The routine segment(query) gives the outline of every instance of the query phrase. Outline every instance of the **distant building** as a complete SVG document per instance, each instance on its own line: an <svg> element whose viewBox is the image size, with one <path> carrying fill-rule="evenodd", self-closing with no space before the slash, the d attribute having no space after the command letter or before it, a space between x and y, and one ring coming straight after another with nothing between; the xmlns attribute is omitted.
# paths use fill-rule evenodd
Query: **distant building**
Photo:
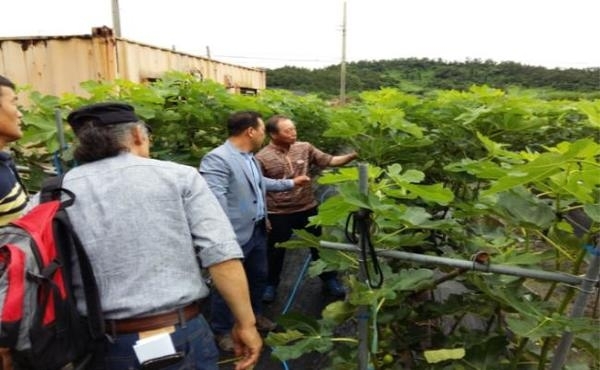
<svg viewBox="0 0 600 370"><path fill-rule="evenodd" d="M151 81L172 70L191 73L202 79L214 80L234 92L254 94L266 88L266 72L262 69L239 66L206 58L157 47L115 37L112 30L107 27L92 28L92 35L47 36L0 38L0 74L7 76L20 85L31 84L35 90L45 94L58 95L69 92L81 95L84 91L80 86L81 82L90 80L107 81L119 78L137 82Z"/></svg>

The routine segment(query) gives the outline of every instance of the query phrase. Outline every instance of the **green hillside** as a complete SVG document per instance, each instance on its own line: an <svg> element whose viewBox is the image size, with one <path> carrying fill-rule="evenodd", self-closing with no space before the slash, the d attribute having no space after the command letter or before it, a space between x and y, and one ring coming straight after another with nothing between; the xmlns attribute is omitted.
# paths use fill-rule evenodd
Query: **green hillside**
<svg viewBox="0 0 600 370"><path fill-rule="evenodd" d="M596 97L600 96L600 67L581 69L550 69L543 67L525 65L513 62L501 62L474 60L463 62L448 62L437 60L411 58L403 59L353 62L347 64L346 90L349 94L386 87L394 87L410 92L417 93L434 89L449 89L464 90L473 85L484 85L504 89L514 86L529 89L542 89L565 92L568 98L569 92ZM340 79L340 65L333 65L325 68L313 70L288 66L267 71L267 88L278 88L295 91L317 93L324 96L334 96L339 93Z"/></svg>

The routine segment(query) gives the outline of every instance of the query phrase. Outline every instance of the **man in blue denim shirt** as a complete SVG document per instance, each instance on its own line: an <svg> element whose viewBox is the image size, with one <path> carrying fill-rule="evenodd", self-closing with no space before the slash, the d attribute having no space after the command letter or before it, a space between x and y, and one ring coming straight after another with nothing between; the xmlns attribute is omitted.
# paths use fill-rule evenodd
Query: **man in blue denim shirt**
<svg viewBox="0 0 600 370"><path fill-rule="evenodd" d="M235 368L239 370L251 368L257 361L262 347L262 340L256 329L254 313L250 304L247 279L240 261L243 255L230 223L204 180L194 168L169 162L149 159L149 135L147 126L138 120L131 106L118 103L101 103L80 108L69 115L68 120L80 142L73 155L80 165L66 174L62 185L76 194L77 200L67 211L88 255L96 276L104 315L107 320L107 333L112 339L106 346L105 359L97 360L91 368L122 369L139 369L140 365L132 347L138 339L157 333L169 333L175 349L185 354L185 359L167 369L193 369L216 370L219 354L209 327L199 310L198 302L209 294L209 289L203 281L199 264L208 269L215 285L232 311L235 322L231 334L235 344L235 354L241 358ZM75 294L82 299L83 293L75 275ZM85 307L79 309L85 314Z"/></svg>

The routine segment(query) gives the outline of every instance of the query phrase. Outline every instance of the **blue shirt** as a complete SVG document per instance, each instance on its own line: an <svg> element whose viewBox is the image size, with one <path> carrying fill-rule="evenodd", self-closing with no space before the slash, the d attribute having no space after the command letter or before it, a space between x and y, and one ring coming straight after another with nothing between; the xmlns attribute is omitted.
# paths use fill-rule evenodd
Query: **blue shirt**
<svg viewBox="0 0 600 370"><path fill-rule="evenodd" d="M247 243L256 228L258 195L262 195L264 203L265 192L274 191L287 191L294 187L293 179L277 180L261 176L260 183L261 187L257 189L254 183L253 176L247 161L237 147L227 140L223 144L212 150L202 158L199 169L222 208L229 218L236 234L240 245ZM267 210L263 206L261 214L266 214ZM262 176L260 169L257 165L258 173Z"/></svg>

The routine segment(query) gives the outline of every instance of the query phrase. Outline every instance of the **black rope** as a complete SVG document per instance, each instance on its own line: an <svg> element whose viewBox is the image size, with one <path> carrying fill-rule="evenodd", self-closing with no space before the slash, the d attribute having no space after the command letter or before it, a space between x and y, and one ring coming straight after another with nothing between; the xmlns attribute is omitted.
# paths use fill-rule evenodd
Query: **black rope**
<svg viewBox="0 0 600 370"><path fill-rule="evenodd" d="M345 233L348 240L352 243L360 245L361 262L366 273L367 282L371 288L376 289L381 287L384 279L382 271L378 261L376 253L370 237L371 225L371 216L372 212L370 210L363 209L350 213L346 221ZM368 264L369 256L372 263L372 269L378 278L377 282L374 284Z"/></svg>

